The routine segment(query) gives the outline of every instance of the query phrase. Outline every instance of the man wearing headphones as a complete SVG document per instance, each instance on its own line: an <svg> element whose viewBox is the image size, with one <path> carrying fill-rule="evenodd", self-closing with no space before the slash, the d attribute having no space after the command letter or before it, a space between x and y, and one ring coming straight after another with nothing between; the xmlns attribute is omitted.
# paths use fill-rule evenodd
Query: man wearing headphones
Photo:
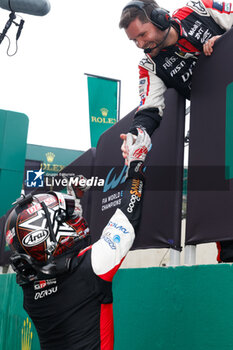
<svg viewBox="0 0 233 350"><path fill-rule="evenodd" d="M145 56L139 64L139 92L141 101L136 113L133 123L129 131L136 136L136 128L140 125L146 128L150 136L160 124L165 106L164 101L164 93L167 88L174 88L187 99L190 98L192 74L199 56L203 51L206 56L212 55L214 44L219 37L232 27L233 23L233 9L230 3L211 0L190 0L186 6L174 12L172 17L153 0L135 0L127 4L123 9L119 25L120 28L124 28L129 40L134 41L137 47L144 50ZM127 165L127 151L125 142L126 138L126 134L121 134L121 139L123 140L122 153Z"/></svg>

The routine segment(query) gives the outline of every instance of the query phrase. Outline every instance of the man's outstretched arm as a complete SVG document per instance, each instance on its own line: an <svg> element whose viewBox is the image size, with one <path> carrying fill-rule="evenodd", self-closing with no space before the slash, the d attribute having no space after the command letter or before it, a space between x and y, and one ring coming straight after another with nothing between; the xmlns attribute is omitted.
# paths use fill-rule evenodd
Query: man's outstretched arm
<svg viewBox="0 0 233 350"><path fill-rule="evenodd" d="M92 246L92 266L96 275L105 280L110 282L123 261L126 255L132 246L135 236L135 229L140 221L144 182L144 177L143 168L146 155L150 149L151 143L149 135L143 129L138 129L138 133L137 140L133 144L132 134L128 132L127 136L128 158L127 157L128 165L127 178L125 183L125 187L120 208L116 210L115 214L113 215L104 229L100 239Z"/></svg>

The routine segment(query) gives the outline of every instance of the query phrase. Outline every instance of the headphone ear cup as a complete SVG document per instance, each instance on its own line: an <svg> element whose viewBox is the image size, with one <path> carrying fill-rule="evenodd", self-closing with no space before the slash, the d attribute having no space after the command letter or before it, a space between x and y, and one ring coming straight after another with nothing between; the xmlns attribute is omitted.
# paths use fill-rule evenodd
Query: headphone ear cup
<svg viewBox="0 0 233 350"><path fill-rule="evenodd" d="M161 30L163 31L165 30L169 27L171 22L171 18L168 12L162 9L160 9L156 8L158 9L153 9L150 16L150 19L153 24Z"/></svg>

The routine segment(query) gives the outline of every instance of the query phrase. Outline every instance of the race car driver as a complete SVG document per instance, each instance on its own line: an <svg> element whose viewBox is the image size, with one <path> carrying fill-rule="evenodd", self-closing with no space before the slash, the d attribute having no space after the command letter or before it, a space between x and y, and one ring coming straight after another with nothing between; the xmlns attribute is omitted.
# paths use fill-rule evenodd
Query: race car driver
<svg viewBox="0 0 233 350"><path fill-rule="evenodd" d="M165 106L164 99L164 93L166 89L171 87L175 89L186 98L190 98L192 74L198 59L202 51L206 56L210 56L213 52L213 48L217 40L227 31L233 26L233 12L231 3L211 0L189 0L186 6L175 11L171 18L167 11L159 7L157 3L153 0L136 0L130 2L124 7L119 24L120 28L124 28L129 40L132 40L140 49L144 50L145 55L139 64L139 92L141 99L140 105L137 110L133 123L129 131L136 136L136 131L137 125L142 125L147 131L150 136L155 129L159 127ZM122 154L127 164L126 134L121 134L122 143Z"/></svg>
<svg viewBox="0 0 233 350"><path fill-rule="evenodd" d="M112 350L114 345L113 330L112 287L112 280L133 243L135 236L135 228L139 222L143 191L144 175L142 170L144 161L151 144L149 135L142 129L137 128L138 134L137 140L134 144L132 136L129 132L127 139L128 155L128 167L124 193L122 199L121 207L116 211L104 229L100 239L91 246L89 242L90 236L89 229L85 220L82 216L82 210L78 199L73 196L54 192L39 194L19 199L15 207L11 212L6 222L5 228L7 241L14 253L11 260L13 267L17 274L17 281L23 287L24 301L24 307L34 323L37 330L42 350ZM74 188L73 192L79 193Z"/></svg>

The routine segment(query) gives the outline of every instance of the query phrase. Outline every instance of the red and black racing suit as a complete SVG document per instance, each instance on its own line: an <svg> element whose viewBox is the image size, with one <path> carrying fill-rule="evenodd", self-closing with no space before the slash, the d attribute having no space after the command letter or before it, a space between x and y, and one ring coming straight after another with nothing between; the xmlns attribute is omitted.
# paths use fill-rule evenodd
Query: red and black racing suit
<svg viewBox="0 0 233 350"><path fill-rule="evenodd" d="M38 333L42 350L113 350L113 335L112 280L133 243L135 236L134 229L138 223L140 216L144 177L141 171L143 163L137 162L132 162L126 182L120 209L117 209L104 229L100 239L94 244L75 254L71 263L70 271L56 276L44 276L40 279L22 285L24 294L24 307L34 323Z"/></svg>
<svg viewBox="0 0 233 350"><path fill-rule="evenodd" d="M187 99L190 99L192 73L198 58L203 49L203 44L212 37L217 35L221 35L232 27L233 23L233 18L232 5L229 3L210 0L190 0L186 6L174 12L172 19L172 27L180 34L176 44L161 50L156 57L151 57L148 53L139 64L139 93L141 97L141 102L134 119L133 124L129 130L136 135L136 127L139 125L144 126L148 133L151 135L155 129L159 126L165 105L164 102L164 93L167 88L174 88Z"/></svg>

